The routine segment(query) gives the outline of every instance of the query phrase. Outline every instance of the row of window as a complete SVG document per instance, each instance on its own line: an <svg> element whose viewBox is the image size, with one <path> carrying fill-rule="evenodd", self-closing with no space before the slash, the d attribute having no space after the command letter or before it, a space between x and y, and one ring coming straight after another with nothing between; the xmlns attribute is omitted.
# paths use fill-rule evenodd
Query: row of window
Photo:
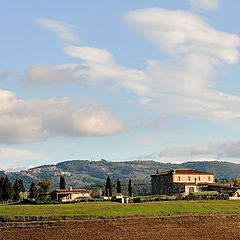
<svg viewBox="0 0 240 240"><path fill-rule="evenodd" d="M184 188L182 187L180 187L172 189L169 187L167 188L155 188L154 190L154 194L168 194L172 192L178 193L176 192L180 193L184 191Z"/></svg>
<svg viewBox="0 0 240 240"><path fill-rule="evenodd" d="M153 178L153 181L156 182L171 182L172 181L172 177L170 176L160 176Z"/></svg>
<svg viewBox="0 0 240 240"><path fill-rule="evenodd" d="M172 181L172 177L170 176L159 176L161 177L156 177L151 180L154 182L170 182ZM194 182L198 181L196 180L201 181L201 177L200 176L197 178L191 178L189 175L188 177L188 181L196 181ZM180 176L178 176L178 181L185 180L185 178L183 179L182 180ZM211 181L211 179L212 178L208 177L208 181Z"/></svg>

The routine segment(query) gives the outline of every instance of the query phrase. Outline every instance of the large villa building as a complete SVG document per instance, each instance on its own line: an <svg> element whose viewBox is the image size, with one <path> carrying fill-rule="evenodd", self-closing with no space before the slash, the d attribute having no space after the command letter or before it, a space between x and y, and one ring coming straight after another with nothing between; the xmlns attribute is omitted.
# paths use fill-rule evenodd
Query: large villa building
<svg viewBox="0 0 240 240"><path fill-rule="evenodd" d="M195 192L200 191L205 187L214 183L215 179L214 173L210 172L205 172L196 170L188 169L177 169L173 170L164 172L158 172L157 170L156 174L152 175L151 176L152 193L155 194L165 195L186 194L190 194Z"/></svg>

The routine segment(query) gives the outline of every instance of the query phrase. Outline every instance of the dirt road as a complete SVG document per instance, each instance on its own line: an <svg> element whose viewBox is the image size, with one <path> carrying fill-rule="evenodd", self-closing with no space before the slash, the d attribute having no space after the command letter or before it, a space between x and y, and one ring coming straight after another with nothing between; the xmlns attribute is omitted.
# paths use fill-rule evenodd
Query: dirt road
<svg viewBox="0 0 240 240"><path fill-rule="evenodd" d="M73 221L65 222L52 222L37 224L22 224L18 223L14 226L1 226L0 237L1 240L44 240L48 239L55 240L75 239L88 240L101 239L108 240L123 239L134 240L143 239L152 240L156 239L179 240L196 240L200 239L205 240L240 240L240 216L233 215L231 216L193 216L170 218L155 218L151 219L145 218L132 218L124 219Z"/></svg>

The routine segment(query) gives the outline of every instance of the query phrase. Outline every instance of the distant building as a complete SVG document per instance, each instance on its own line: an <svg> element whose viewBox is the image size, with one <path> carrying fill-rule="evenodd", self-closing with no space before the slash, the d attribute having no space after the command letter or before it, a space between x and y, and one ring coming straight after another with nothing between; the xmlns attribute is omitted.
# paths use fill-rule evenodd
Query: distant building
<svg viewBox="0 0 240 240"><path fill-rule="evenodd" d="M240 200L240 189L238 189L234 191L232 195L232 196L229 197L230 200Z"/></svg>
<svg viewBox="0 0 240 240"><path fill-rule="evenodd" d="M54 200L62 202L73 202L78 201L84 198L88 198L92 196L91 195L92 191L83 189L74 189L71 188L67 189L58 189L54 190L51 194L51 199Z"/></svg>
<svg viewBox="0 0 240 240"><path fill-rule="evenodd" d="M220 182L216 182L214 183L202 184L198 186L204 191L216 191L220 193L227 194L229 195L229 199L236 199L240 200L240 190L236 185L235 187L234 182L226 183Z"/></svg>
<svg viewBox="0 0 240 240"><path fill-rule="evenodd" d="M201 185L205 185L209 183L214 183L214 173L210 172L205 172L196 170L188 169L176 169L174 170L163 172L158 172L157 170L156 174L152 175L151 176L152 195L153 194L165 195L186 194L190 194L196 192L201 191Z"/></svg>

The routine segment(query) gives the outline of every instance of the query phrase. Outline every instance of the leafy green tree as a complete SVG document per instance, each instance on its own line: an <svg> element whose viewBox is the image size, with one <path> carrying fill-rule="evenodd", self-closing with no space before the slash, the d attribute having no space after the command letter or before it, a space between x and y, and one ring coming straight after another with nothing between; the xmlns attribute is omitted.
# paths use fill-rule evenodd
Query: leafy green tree
<svg viewBox="0 0 240 240"><path fill-rule="evenodd" d="M12 184L9 179L7 175L1 178L1 197L3 201L7 201L12 199L13 195L13 188Z"/></svg>
<svg viewBox="0 0 240 240"><path fill-rule="evenodd" d="M13 198L16 202L17 201L19 200L20 194L21 193L25 192L24 184L22 179L18 178L16 178L15 183L14 181L13 188L14 191Z"/></svg>
<svg viewBox="0 0 240 240"><path fill-rule="evenodd" d="M132 183L131 179L129 179L128 188L128 194L131 198L133 196L132 191Z"/></svg>
<svg viewBox="0 0 240 240"><path fill-rule="evenodd" d="M235 179L234 184L235 186L240 187L240 177L239 177Z"/></svg>
<svg viewBox="0 0 240 240"><path fill-rule="evenodd" d="M53 184L51 180L45 179L43 180L38 183L39 189L41 195L46 198L47 197L46 195L50 193L51 189Z"/></svg>
<svg viewBox="0 0 240 240"><path fill-rule="evenodd" d="M112 182L110 176L108 176L106 182L105 188L106 192L106 196L112 196Z"/></svg>
<svg viewBox="0 0 240 240"><path fill-rule="evenodd" d="M117 180L117 193L122 193L121 186L121 182L118 178Z"/></svg>
<svg viewBox="0 0 240 240"><path fill-rule="evenodd" d="M32 182L30 186L29 193L29 198L32 199L37 199L38 197L38 190L37 186L35 182Z"/></svg>
<svg viewBox="0 0 240 240"><path fill-rule="evenodd" d="M61 176L60 179L60 189L66 189L66 182L64 176Z"/></svg>

